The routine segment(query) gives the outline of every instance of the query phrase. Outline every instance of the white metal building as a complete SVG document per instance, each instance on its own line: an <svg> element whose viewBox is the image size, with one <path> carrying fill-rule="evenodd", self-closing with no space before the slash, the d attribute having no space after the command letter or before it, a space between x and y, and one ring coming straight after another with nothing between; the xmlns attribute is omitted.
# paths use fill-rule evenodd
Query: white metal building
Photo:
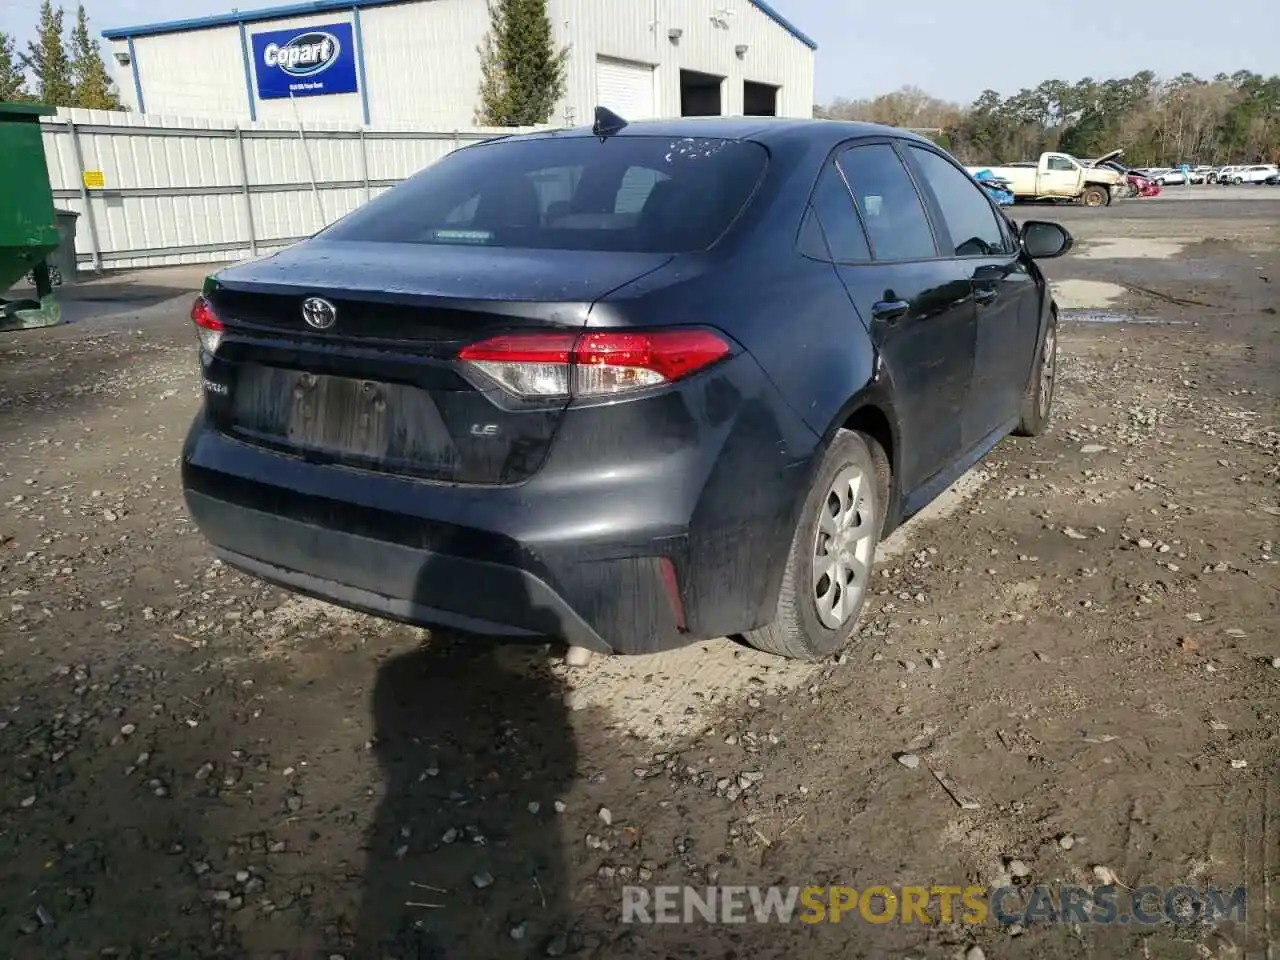
<svg viewBox="0 0 1280 960"><path fill-rule="evenodd" d="M110 44L116 81L127 107L141 112L257 120L331 121L382 125L402 123L443 131L474 126L480 78L479 46L489 26L486 0L315 0L297 5L103 31ZM589 123L595 105L605 105L631 120L686 115L812 115L815 43L763 0L547 0L557 43L569 47L567 96L551 123Z"/></svg>

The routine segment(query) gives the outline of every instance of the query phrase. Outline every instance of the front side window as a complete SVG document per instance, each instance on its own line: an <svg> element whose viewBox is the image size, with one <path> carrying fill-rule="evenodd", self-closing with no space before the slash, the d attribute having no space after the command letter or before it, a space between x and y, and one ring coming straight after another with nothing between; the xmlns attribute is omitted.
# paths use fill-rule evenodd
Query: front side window
<svg viewBox="0 0 1280 960"><path fill-rule="evenodd" d="M933 258L937 255L931 229L922 204L911 178L892 146L884 143L850 147L840 155L839 164L852 191L870 242L872 256L876 260L904 260Z"/></svg>
<svg viewBox="0 0 1280 960"><path fill-rule="evenodd" d="M1005 242L995 211L980 187L970 178L942 156L926 149L910 146L909 151L922 176L934 195L958 257L990 256L1011 252L1005 249Z"/></svg>
<svg viewBox="0 0 1280 960"><path fill-rule="evenodd" d="M320 233L324 240L545 249L680 253L706 249L724 233L749 201L766 168L769 153L758 143L728 139L619 136L606 139L574 136L491 142L454 152Z"/></svg>
<svg viewBox="0 0 1280 960"><path fill-rule="evenodd" d="M1052 171L1073 172L1078 169L1076 164L1066 157L1053 156L1048 159L1048 169Z"/></svg>

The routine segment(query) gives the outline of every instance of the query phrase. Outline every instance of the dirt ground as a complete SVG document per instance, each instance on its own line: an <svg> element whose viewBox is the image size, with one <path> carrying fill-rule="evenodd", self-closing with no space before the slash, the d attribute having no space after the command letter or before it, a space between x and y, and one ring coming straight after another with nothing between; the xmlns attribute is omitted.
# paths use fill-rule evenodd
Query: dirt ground
<svg viewBox="0 0 1280 960"><path fill-rule="evenodd" d="M128 281L80 288L74 324L0 336L0 954L17 957L717 957L1264 958L1280 945L1280 554L1280 200L1137 201L1102 210L1017 210L1019 217L1059 218L1078 236L1074 253L1049 265L1065 307L1056 421L1044 438L1006 441L928 513L894 536L856 643L835 661L808 667L768 659L724 639L659 657L611 660L568 672L550 647L506 647L384 623L270 589L215 562L184 514L175 459L199 397L186 301L200 270L157 272L137 279L143 306L128 306ZM1249 886L1247 921L1153 926L844 923L638 926L619 922L623 884L1092 884L1103 866L1124 885Z"/></svg>

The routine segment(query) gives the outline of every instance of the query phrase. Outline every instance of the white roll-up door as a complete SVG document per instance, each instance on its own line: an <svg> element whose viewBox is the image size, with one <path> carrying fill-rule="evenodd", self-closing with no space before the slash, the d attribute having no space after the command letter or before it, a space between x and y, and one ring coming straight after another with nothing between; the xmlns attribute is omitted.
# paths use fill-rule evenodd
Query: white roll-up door
<svg viewBox="0 0 1280 960"><path fill-rule="evenodd" d="M652 119L656 118L654 88L654 72L652 66L598 57L596 67L596 105L605 107L629 121Z"/></svg>

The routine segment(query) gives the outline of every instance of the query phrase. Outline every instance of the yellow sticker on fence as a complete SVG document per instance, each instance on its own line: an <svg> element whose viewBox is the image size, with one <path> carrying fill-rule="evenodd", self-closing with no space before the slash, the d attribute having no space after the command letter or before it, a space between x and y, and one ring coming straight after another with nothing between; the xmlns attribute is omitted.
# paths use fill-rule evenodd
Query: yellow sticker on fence
<svg viewBox="0 0 1280 960"><path fill-rule="evenodd" d="M83 173L83 180L84 186L88 189L103 189L105 186L105 176L103 170L85 170Z"/></svg>

